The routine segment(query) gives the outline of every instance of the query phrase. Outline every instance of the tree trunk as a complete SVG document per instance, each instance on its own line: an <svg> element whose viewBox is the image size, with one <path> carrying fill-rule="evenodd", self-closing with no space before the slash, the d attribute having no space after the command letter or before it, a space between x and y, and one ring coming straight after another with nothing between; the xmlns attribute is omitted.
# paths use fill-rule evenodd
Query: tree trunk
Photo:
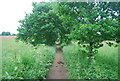
<svg viewBox="0 0 120 81"><path fill-rule="evenodd" d="M93 55L93 48L92 47L93 43L91 41L89 44L89 57L91 58Z"/></svg>

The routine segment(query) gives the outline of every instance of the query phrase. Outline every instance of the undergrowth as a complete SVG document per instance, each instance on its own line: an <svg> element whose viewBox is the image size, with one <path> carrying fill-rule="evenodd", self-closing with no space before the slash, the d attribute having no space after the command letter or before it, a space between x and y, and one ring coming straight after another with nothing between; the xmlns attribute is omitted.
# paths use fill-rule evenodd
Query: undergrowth
<svg viewBox="0 0 120 81"><path fill-rule="evenodd" d="M6 37L2 38L2 79L45 79L49 70L49 68L52 64L55 54L55 49L53 47L43 46L39 46L38 49L34 49L36 48L29 46L31 45L27 45L21 42L15 42L15 38L13 37Z"/></svg>
<svg viewBox="0 0 120 81"><path fill-rule="evenodd" d="M71 45L70 45L63 48L63 54L66 66L66 67L68 70L68 77L71 79L117 79L118 77L118 48L116 47L108 47L106 44L98 50L98 54L94 55L95 56L93 60L88 59L87 54L82 50L85 48L82 48L77 45L73 45L75 44Z"/></svg>

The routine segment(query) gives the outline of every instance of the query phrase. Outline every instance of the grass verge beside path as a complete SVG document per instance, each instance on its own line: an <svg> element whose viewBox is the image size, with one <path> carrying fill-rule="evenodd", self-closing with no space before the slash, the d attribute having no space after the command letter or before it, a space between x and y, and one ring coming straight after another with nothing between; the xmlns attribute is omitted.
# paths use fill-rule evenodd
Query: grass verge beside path
<svg viewBox="0 0 120 81"><path fill-rule="evenodd" d="M37 48L39 49L35 49L29 45L25 45L24 43L20 42L15 42L15 37L3 37L2 40L2 79L45 79L49 70L49 68L52 64L55 54L55 48L46 46L41 46Z"/></svg>
<svg viewBox="0 0 120 81"><path fill-rule="evenodd" d="M95 55L95 59L93 64L89 65L89 61L86 54L82 52L81 48L79 46L75 45L70 45L63 48L63 54L65 63L67 68L68 68L68 73L69 71L68 75L70 79L118 79L118 47L109 47L105 44L104 46L99 49L98 54Z"/></svg>

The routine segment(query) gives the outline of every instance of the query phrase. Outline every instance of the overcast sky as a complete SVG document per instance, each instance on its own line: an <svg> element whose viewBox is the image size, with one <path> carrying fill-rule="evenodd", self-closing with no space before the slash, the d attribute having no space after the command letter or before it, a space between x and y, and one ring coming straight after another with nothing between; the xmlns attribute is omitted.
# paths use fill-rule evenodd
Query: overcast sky
<svg viewBox="0 0 120 81"><path fill-rule="evenodd" d="M23 19L25 15L25 11L26 13L30 13L32 10L32 2L39 2L44 1L42 0L0 0L0 33L3 31L8 31L12 33L17 33L17 30L16 30L19 25L18 20ZM49 1L50 0L43 0L45 1Z"/></svg>

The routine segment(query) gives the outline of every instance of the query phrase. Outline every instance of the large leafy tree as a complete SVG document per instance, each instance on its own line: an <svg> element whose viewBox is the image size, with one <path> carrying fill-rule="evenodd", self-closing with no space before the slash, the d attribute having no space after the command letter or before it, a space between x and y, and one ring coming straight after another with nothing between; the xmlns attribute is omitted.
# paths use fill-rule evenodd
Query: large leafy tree
<svg viewBox="0 0 120 81"><path fill-rule="evenodd" d="M63 46L68 43L69 43L69 41L66 35L65 34L69 33L68 30L67 31L63 25L63 19L59 17L57 10L54 7L53 9L53 5L55 5L55 3L49 3L41 2L39 3L33 3L33 8L32 13L28 14L27 13L24 19L19 21L21 24L19 28L17 29L19 33L17 34L17 38L27 43L30 43L35 46L39 44L54 45L56 41L60 41L58 42Z"/></svg>
<svg viewBox="0 0 120 81"><path fill-rule="evenodd" d="M89 55L90 57L93 56L93 53L96 52L96 49L103 46L102 42L107 40L112 41L118 41L119 43L119 39L118 34L120 33L117 33L119 29L118 20L119 20L118 18L119 10L118 10L112 6L116 3L99 2L99 3L94 2L90 3L84 2L80 3L82 2L62 2L60 3L59 4L59 13L67 19L69 20L70 18L70 22L74 22L71 29L73 29L72 30L68 36L73 39L79 41L78 43L86 47L89 51ZM106 44L109 44L111 46L113 43L110 42ZM119 5L114 5L117 7L119 7ZM65 24L69 24L67 23L65 22Z"/></svg>

